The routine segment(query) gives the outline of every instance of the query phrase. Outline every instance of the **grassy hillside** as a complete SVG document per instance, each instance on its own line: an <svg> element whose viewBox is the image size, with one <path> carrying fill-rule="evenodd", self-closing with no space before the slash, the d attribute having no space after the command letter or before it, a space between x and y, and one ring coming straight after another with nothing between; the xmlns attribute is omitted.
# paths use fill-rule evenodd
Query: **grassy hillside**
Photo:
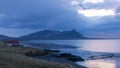
<svg viewBox="0 0 120 68"><path fill-rule="evenodd" d="M38 59L26 56L25 53L30 51L35 52L33 51L38 51L42 54L43 53L45 53L45 51L31 48L19 47L8 47L2 44L0 44L0 68L75 68L71 65L66 63L64 63L50 62L42 60L43 59Z"/></svg>

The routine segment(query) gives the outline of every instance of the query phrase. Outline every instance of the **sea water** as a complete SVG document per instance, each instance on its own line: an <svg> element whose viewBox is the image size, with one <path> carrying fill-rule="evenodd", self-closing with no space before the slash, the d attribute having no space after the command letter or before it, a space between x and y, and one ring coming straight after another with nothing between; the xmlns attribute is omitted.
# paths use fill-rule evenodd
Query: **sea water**
<svg viewBox="0 0 120 68"><path fill-rule="evenodd" d="M76 63L90 68L120 68L120 57L114 58L98 59L92 60L94 59L89 59L90 56L94 56L102 54L118 54L119 56L120 52L120 40L118 39L105 39L101 40L96 39L92 40L35 40L25 41L29 43L34 43L38 44L43 43L52 44L50 43L55 44L59 44L58 49L61 50L63 52L72 53L72 54L80 56L84 58L85 59L87 60L83 62L78 62ZM59 49L60 44L61 45L70 46L74 46L77 48L68 48L63 46L61 47L64 47ZM52 47L53 46L47 48L51 49L55 47L54 46ZM37 48L39 46L33 46Z"/></svg>

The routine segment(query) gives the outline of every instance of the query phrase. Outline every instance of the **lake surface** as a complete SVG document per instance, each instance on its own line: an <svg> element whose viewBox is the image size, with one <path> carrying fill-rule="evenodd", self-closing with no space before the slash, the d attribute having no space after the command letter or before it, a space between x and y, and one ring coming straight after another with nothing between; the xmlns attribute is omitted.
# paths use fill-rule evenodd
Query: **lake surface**
<svg viewBox="0 0 120 68"><path fill-rule="evenodd" d="M64 52L71 53L75 55L81 56L87 60L84 62L77 62L77 64L78 64L89 67L90 68L120 68L120 57L114 58L97 59L93 60L88 58L91 56L103 55L104 53L104 55L107 54L115 54L120 55L120 40L118 39L116 40L36 40L26 41L29 43L38 43L36 44L42 43L46 43L51 44L49 43L55 44L59 44L59 46L61 45L74 46L77 48L68 49L70 48L67 49L63 47L65 46L62 47L64 48L60 49L62 48L58 49ZM35 46L33 47L37 47L39 46ZM49 48L52 49L52 47Z"/></svg>

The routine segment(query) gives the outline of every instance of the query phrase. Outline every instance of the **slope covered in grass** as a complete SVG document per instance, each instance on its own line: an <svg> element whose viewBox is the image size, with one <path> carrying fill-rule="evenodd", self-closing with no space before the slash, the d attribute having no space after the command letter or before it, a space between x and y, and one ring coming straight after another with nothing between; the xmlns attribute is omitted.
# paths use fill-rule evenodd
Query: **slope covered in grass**
<svg viewBox="0 0 120 68"><path fill-rule="evenodd" d="M30 51L34 52L35 51L39 51L40 54L42 54L46 52L43 50L36 49L32 48L20 47L8 47L2 44L1 46L0 44L0 68L75 68L75 67L67 63L61 63L55 62L51 62L40 59L38 59L26 56L25 53Z"/></svg>

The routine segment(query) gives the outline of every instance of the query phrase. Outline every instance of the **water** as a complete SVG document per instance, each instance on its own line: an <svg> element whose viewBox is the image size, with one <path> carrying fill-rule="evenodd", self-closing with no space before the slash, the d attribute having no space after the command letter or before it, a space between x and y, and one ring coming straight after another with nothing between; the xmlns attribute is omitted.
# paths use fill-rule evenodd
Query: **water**
<svg viewBox="0 0 120 68"><path fill-rule="evenodd" d="M120 51L120 40L32 40L28 42L35 43L51 43L64 45L68 45L75 46L81 49L86 51L97 52L104 52L119 53Z"/></svg>
<svg viewBox="0 0 120 68"><path fill-rule="evenodd" d="M90 68L120 68L120 62L119 61L111 60L87 60L89 61L81 62L81 65L88 66Z"/></svg>
<svg viewBox="0 0 120 68"><path fill-rule="evenodd" d="M77 62L77 64L78 64L89 67L90 68L120 68L120 57L108 58L106 58L102 59L104 58L96 59L95 60L88 58L91 56L96 56L110 54L120 55L120 40L118 39L116 40L34 40L28 41L26 42L33 43L52 43L57 44L64 45L73 46L77 47L78 48L69 49L65 49L63 45L63 48L64 49L59 49L62 50L64 52L72 53L72 54L80 56L86 59L86 61L84 62Z"/></svg>

